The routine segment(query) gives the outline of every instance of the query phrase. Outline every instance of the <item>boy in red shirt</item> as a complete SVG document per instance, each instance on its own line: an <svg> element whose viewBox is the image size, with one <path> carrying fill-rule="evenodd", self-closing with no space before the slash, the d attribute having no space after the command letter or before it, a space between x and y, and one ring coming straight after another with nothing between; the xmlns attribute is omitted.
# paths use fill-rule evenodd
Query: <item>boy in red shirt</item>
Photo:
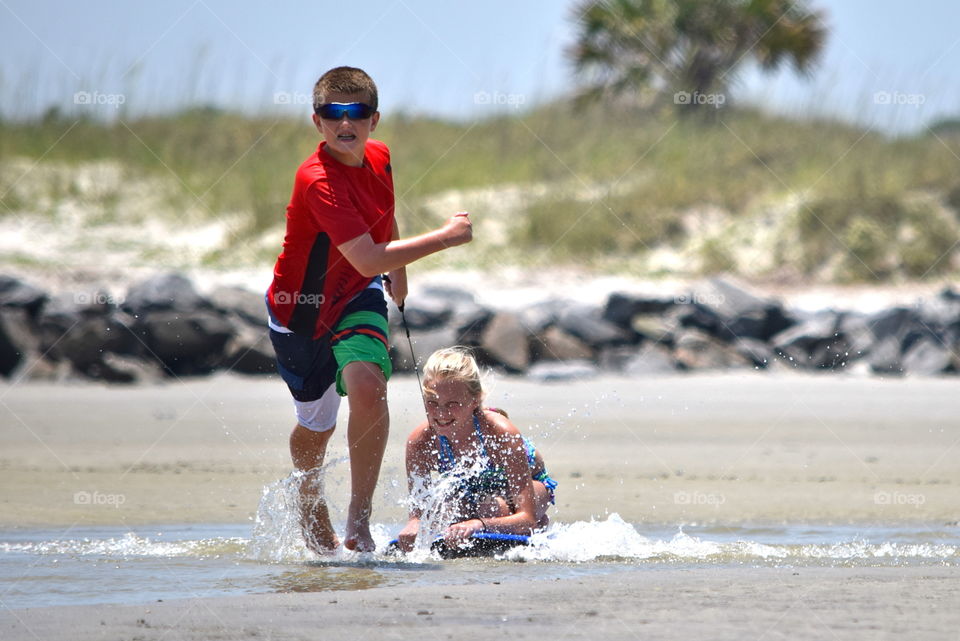
<svg viewBox="0 0 960 641"><path fill-rule="evenodd" d="M320 554L334 550L339 543L330 522L318 476L335 423L341 395L349 400L348 440L351 478L351 496L343 545L350 550L374 551L369 528L370 513L389 428L386 383L392 371L388 353L387 315L384 291L400 306L407 293L405 265L430 254L471 241L472 229L467 213L455 214L442 228L401 241L394 215L394 196L389 151L383 143L368 138L378 124L377 89L372 79L360 69L340 66L325 73L315 84L313 121L324 140L298 170L287 214L286 235L267 296L271 340L277 356L279 372L293 395L298 421L289 439L294 466L305 473L300 490L302 523L307 547Z"/></svg>

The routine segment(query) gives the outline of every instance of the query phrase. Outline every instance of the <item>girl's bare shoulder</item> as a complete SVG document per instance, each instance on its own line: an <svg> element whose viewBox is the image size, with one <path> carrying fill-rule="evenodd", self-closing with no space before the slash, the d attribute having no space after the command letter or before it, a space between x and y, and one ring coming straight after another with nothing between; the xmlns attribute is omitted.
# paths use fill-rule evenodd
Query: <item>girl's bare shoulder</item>
<svg viewBox="0 0 960 641"><path fill-rule="evenodd" d="M507 441L521 438L520 431L509 418L500 412L495 410L484 408L484 417L493 434Z"/></svg>
<svg viewBox="0 0 960 641"><path fill-rule="evenodd" d="M424 421L416 426L410 433L407 438L407 444L413 446L418 446L426 442L429 438L431 434L429 429L429 425L427 421Z"/></svg>

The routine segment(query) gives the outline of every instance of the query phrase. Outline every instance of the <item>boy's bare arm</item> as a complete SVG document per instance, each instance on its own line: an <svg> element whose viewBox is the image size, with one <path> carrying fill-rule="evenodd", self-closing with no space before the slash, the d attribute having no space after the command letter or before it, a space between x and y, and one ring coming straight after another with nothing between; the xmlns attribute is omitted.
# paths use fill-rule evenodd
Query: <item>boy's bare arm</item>
<svg viewBox="0 0 960 641"><path fill-rule="evenodd" d="M407 276L405 266L397 269L390 271L384 281L384 285L387 293L401 309L408 292ZM394 221L392 238L393 242L401 239L398 225L396 219Z"/></svg>
<svg viewBox="0 0 960 641"><path fill-rule="evenodd" d="M374 243L369 233L365 234L339 245L338 249L358 272L369 277L401 268L419 259L447 248L468 243L472 238L472 226L466 213L455 214L442 228L415 237L378 244Z"/></svg>

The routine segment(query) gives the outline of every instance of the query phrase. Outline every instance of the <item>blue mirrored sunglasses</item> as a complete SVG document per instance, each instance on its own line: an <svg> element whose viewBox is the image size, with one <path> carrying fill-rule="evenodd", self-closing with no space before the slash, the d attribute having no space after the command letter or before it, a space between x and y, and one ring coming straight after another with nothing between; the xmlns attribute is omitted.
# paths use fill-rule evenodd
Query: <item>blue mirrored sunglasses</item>
<svg viewBox="0 0 960 641"><path fill-rule="evenodd" d="M360 102L342 103L333 102L321 105L315 110L318 116L326 120L341 120L345 114L349 120L361 120L371 117L375 111L373 107L365 103Z"/></svg>

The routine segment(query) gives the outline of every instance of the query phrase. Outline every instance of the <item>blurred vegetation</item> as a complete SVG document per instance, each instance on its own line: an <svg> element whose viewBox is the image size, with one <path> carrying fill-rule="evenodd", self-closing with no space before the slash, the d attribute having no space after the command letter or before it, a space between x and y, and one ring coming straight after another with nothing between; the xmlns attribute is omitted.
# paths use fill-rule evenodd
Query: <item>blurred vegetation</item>
<svg viewBox="0 0 960 641"><path fill-rule="evenodd" d="M762 204L796 200L794 224L804 251L794 267L798 275L817 274L824 264L839 261L837 277L854 281L896 277L921 278L949 273L957 232L956 208L960 205L960 128L943 126L938 133L893 139L857 127L826 121L797 121L727 104L712 120L677 118L671 104L655 104L643 110L618 104L595 104L579 111L566 101L475 121L456 122L386 113L376 135L391 146L399 214L405 234L420 232L443 219L424 204L439 192L512 184L547 187L542 195L509 214L510 244L517 252L544 262L589 264L619 256L629 261L651 248L680 244L690 232L683 223L683 213L705 207L722 208L733 222L750 218ZM224 212L243 214L241 237L251 238L282 226L296 168L320 140L309 119L242 115L211 108L196 108L170 115L102 121L51 112L32 122L0 122L0 166L15 159L79 164L99 159L117 160L128 172L163 178L179 186L170 197L170 207L198 206L212 216ZM735 265L735 248L714 237L703 243L700 271L723 270ZM0 216L32 206L14 190L0 188Z"/></svg>
<svg viewBox="0 0 960 641"><path fill-rule="evenodd" d="M712 94L725 94L739 70L753 62L764 72L773 72L787 65L801 75L810 75L821 57L828 34L823 13L809 8L805 0L609 0L602 2L586 0L577 4L571 13L579 36L567 55L573 67L587 84L580 97L586 101L621 96L643 101L644 95L676 95L676 103L682 112L710 112L711 105L697 101Z"/></svg>

